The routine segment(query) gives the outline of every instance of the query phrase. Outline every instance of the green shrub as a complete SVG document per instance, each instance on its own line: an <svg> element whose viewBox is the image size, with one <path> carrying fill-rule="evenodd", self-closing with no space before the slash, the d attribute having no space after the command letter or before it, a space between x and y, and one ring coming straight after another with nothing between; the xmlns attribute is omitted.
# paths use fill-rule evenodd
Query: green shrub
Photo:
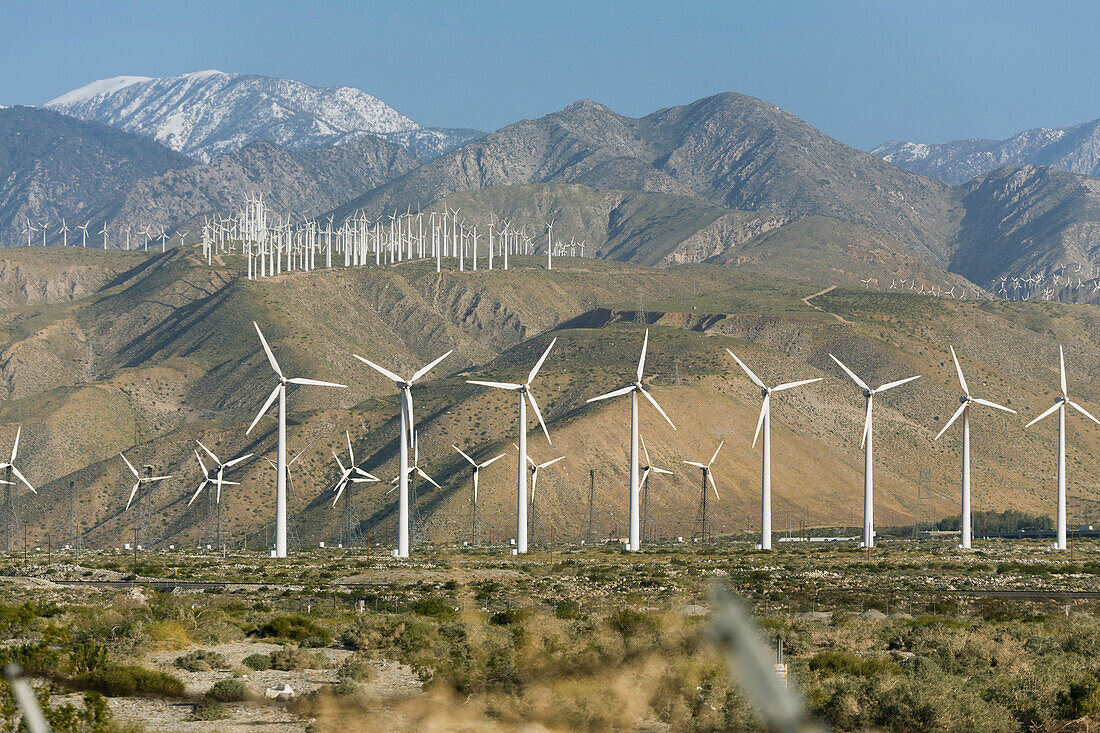
<svg viewBox="0 0 1100 733"><path fill-rule="evenodd" d="M212 700L222 703L241 702L249 699L250 695L249 691L244 682L238 679L230 678L220 680L213 685L206 693L205 697Z"/></svg>
<svg viewBox="0 0 1100 733"><path fill-rule="evenodd" d="M501 626L510 626L514 624L521 623L531 615L530 609L524 608L511 608L494 614L490 616L489 621L490 624Z"/></svg>
<svg viewBox="0 0 1100 733"><path fill-rule="evenodd" d="M256 629L254 635L269 638L287 639L300 642L309 637L317 637L324 640L326 646L331 643L332 639L331 635L311 619L297 614L274 616Z"/></svg>
<svg viewBox="0 0 1100 733"><path fill-rule="evenodd" d="M554 614L556 618L564 620L571 620L580 617L580 609L579 604L575 601L566 600L557 604Z"/></svg>
<svg viewBox="0 0 1100 733"><path fill-rule="evenodd" d="M825 677L834 674L848 674L856 676L868 677L879 673L894 674L901 674L901 669L893 660L882 658L873 658L863 657L850 652L831 650L819 652L811 657L809 665L812 671L821 672Z"/></svg>
<svg viewBox="0 0 1100 733"><path fill-rule="evenodd" d="M457 615L456 609L452 606L448 600L435 596L430 596L413 601L409 607L413 612L423 616L427 616L442 620L449 620L453 618Z"/></svg>
<svg viewBox="0 0 1100 733"><path fill-rule="evenodd" d="M271 669L282 671L291 671L301 669L321 669L329 666L326 660L320 655L289 647L284 647L272 652L270 656Z"/></svg>
<svg viewBox="0 0 1100 733"><path fill-rule="evenodd" d="M247 667L255 671L265 671L271 669L271 656L268 654L254 653L245 657L242 662Z"/></svg>
<svg viewBox="0 0 1100 733"><path fill-rule="evenodd" d="M300 648L325 648L328 644L321 637L315 636L310 636L300 642Z"/></svg>
<svg viewBox="0 0 1100 733"><path fill-rule="evenodd" d="M200 649L188 653L177 658L174 663L178 667L190 672L208 671L214 669L225 669L229 667L229 662L221 653Z"/></svg>
<svg viewBox="0 0 1100 733"><path fill-rule="evenodd" d="M76 680L79 687L94 690L109 696L127 696L140 695L178 697L184 693L184 684L179 678L167 673L149 669L135 665L116 665L87 673Z"/></svg>
<svg viewBox="0 0 1100 733"><path fill-rule="evenodd" d="M82 674L103 668L107 662L107 646L95 640L88 640L73 645L69 657L70 669L77 674Z"/></svg>
<svg viewBox="0 0 1100 733"><path fill-rule="evenodd" d="M625 638L629 638L637 635L642 632L655 633L658 629L657 619L649 613L629 608L622 608L612 614L608 618L608 622L612 628Z"/></svg>
<svg viewBox="0 0 1100 733"><path fill-rule="evenodd" d="M228 718L229 714L224 704L216 700L205 697L194 703L192 707L192 717L196 720L204 721L217 720L222 720Z"/></svg>

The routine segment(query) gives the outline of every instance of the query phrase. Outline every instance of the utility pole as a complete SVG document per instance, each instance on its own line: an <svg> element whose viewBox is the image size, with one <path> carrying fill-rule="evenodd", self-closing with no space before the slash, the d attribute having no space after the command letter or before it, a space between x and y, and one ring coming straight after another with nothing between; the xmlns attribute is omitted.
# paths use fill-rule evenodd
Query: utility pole
<svg viewBox="0 0 1100 733"><path fill-rule="evenodd" d="M594 517L595 512L594 495L594 469L590 469L590 484L588 500L588 516L587 539L587 544L591 544L593 539Z"/></svg>

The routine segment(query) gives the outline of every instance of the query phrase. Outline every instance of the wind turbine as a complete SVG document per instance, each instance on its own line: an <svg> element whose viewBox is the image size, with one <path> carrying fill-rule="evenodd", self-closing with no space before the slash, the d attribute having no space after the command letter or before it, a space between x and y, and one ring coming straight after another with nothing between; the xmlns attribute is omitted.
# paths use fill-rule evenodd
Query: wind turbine
<svg viewBox="0 0 1100 733"><path fill-rule="evenodd" d="M538 472L542 469L554 464L564 459L565 455L557 458L537 464L529 456L525 456L529 465L528 469L531 474L531 493L530 497L531 505L535 507L534 503ZM519 448L513 444L518 449Z"/></svg>
<svg viewBox="0 0 1100 733"><path fill-rule="evenodd" d="M1063 350L1060 345L1059 349L1060 361L1060 379L1061 397L1056 400L1054 405L1028 423L1025 427L1030 427L1058 410L1059 416L1058 449L1057 466L1057 512L1056 543L1054 549L1061 550L1066 549L1066 488L1065 465L1066 409L1067 404L1094 422L1100 424L1099 420L1082 407L1068 398L1067 384Z"/></svg>
<svg viewBox="0 0 1100 733"><path fill-rule="evenodd" d="M62 225L60 230L63 236L63 246L67 246L67 235L70 230L67 225L64 219L62 219Z"/></svg>
<svg viewBox="0 0 1100 733"><path fill-rule="evenodd" d="M933 440L938 440L961 415L963 420L962 485L960 547L964 549L971 549L970 474L970 406L974 403L1015 414L1016 411L1001 405L982 399L971 396L964 376L952 345L950 349L962 389L964 394L959 399L962 404Z"/></svg>
<svg viewBox="0 0 1100 733"><path fill-rule="evenodd" d="M380 479L360 468L356 464L350 438L350 432L345 431L349 452L349 463L346 468L335 452L331 452L338 463L341 473L336 485L336 492L333 504L334 508L349 482L358 483L378 482Z"/></svg>
<svg viewBox="0 0 1100 733"><path fill-rule="evenodd" d="M646 465L641 467L642 473L639 483L639 492L642 498L642 516L640 536L643 540L646 536L646 526L648 515L648 491L646 484L649 474L654 473L672 475L671 471L663 469L653 466L643 436L639 433L639 437Z"/></svg>
<svg viewBox="0 0 1100 733"><path fill-rule="evenodd" d="M224 479L224 472L252 457L252 453L247 454L223 463L219 458L200 441L196 440L197 445L214 461L214 470L208 470L199 453L195 450L195 456L203 473L203 479L188 504L189 507L208 484L214 484L216 488L216 502L220 503L221 490L223 485L239 485L239 482L233 482Z"/></svg>
<svg viewBox="0 0 1100 733"><path fill-rule="evenodd" d="M479 464L471 457L456 446L452 444L452 448L462 455L473 468L473 511L471 530L471 545L476 544L476 529L479 474L481 469L485 468L506 455L505 453L500 454L484 462Z"/></svg>
<svg viewBox="0 0 1100 733"><path fill-rule="evenodd" d="M287 467L286 456L286 388L288 384L346 388L346 385L303 378L287 378L283 373L257 323L254 320L254 326L270 364L278 379L278 383L247 430L246 436L268 411L274 402L278 399L278 434L276 492L276 537L275 558L285 558L287 549L286 542L287 520L286 513L286 471Z"/></svg>
<svg viewBox="0 0 1100 733"><path fill-rule="evenodd" d="M82 233L82 247L86 247L87 229L90 224L90 220L81 225L76 226Z"/></svg>
<svg viewBox="0 0 1100 733"><path fill-rule="evenodd" d="M142 476L128 460L122 452L120 456L134 475L136 480L130 494L126 506L126 510L130 507L140 486L147 483L151 483L172 478L172 475L156 476Z"/></svg>
<svg viewBox="0 0 1100 733"><path fill-rule="evenodd" d="M532 382L556 342L555 337L530 372L524 384L471 380L467 380L467 383L499 389L503 389L517 392L519 396L519 423L517 473L517 520L516 553L524 555L527 551L527 512L526 471L525 466L527 454L526 449L526 437L527 425L526 408L528 400L550 445L552 442L538 406L530 390Z"/></svg>
<svg viewBox="0 0 1100 733"><path fill-rule="evenodd" d="M701 520L701 536L704 543L706 542L706 491L708 480L717 500L721 500L720 499L712 473L712 465L724 444L722 440L717 447L709 462L705 464L693 461L681 461L685 464L695 466L702 470Z"/></svg>
<svg viewBox="0 0 1100 733"><path fill-rule="evenodd" d="M676 428L666 413L648 391L644 389L642 382L644 366L648 343L648 328L645 335L636 373L636 380L629 385L587 400L588 403L611 398L630 393L631 397L629 490L629 540L627 550L636 551L640 549L640 494L638 445L639 441L638 418L638 393L642 394L664 418L675 431Z"/></svg>
<svg viewBox="0 0 1100 733"><path fill-rule="evenodd" d="M873 471L873 460L872 456L873 434L872 411L875 395L919 378L919 375L884 384L876 389L871 388L835 356L829 355L861 389L866 401L866 415L861 444L865 454L864 501L863 532L863 545L868 548L874 546Z"/></svg>
<svg viewBox="0 0 1100 733"><path fill-rule="evenodd" d="M354 353L354 357L395 383L400 393L400 439L398 484L399 490L398 544L394 557L405 558L409 556L409 540L408 449L413 440L414 435L413 406L411 394L411 388L414 383L451 354L453 350L447 352L416 372L407 380L384 368Z"/></svg>
<svg viewBox="0 0 1100 733"><path fill-rule="evenodd" d="M14 441L10 459L6 462L0 463L0 470L8 472L16 477L34 493L38 494L34 488L14 464L16 460L21 434L21 426L17 428L17 434ZM8 477L10 484L10 474Z"/></svg>
<svg viewBox="0 0 1100 733"><path fill-rule="evenodd" d="M763 432L762 449L762 520L760 549L767 550L772 549L771 534L771 466L770 443L770 394L816 382L824 378L816 378L785 383L769 389L729 348L725 349L753 382L760 388L763 399L761 410L754 436L753 447Z"/></svg>

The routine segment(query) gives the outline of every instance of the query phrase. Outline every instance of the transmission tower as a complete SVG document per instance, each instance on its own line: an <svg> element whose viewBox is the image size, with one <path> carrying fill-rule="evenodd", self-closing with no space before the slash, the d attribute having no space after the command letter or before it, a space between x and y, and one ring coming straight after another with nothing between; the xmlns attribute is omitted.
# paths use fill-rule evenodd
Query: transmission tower
<svg viewBox="0 0 1100 733"><path fill-rule="evenodd" d="M342 513L340 542L346 547L350 547L357 543L363 541L359 527L360 521L354 510L352 503L352 489L353 483L349 480L345 487L343 508Z"/></svg>
<svg viewBox="0 0 1100 733"><path fill-rule="evenodd" d="M636 291L636 307L633 320L635 324L646 324L647 322L646 315L644 311L642 290L639 287Z"/></svg>
<svg viewBox="0 0 1100 733"><path fill-rule="evenodd" d="M77 540L76 517L76 498L75 481L70 479L68 501L68 532L69 542L75 546Z"/></svg>
<svg viewBox="0 0 1100 733"><path fill-rule="evenodd" d="M590 485L588 499L588 515L587 538L587 544L591 544L593 540L593 533L595 517L594 484L594 469L590 469Z"/></svg>
<svg viewBox="0 0 1100 733"><path fill-rule="evenodd" d="M414 547L422 542L424 538L425 525L419 509L417 500L416 483L413 472L410 472L408 485L409 495L409 538L410 546Z"/></svg>
<svg viewBox="0 0 1100 733"><path fill-rule="evenodd" d="M701 542L707 543L711 537L711 533L708 529L707 520L707 478L706 473L704 470L702 481L702 488L701 497L692 531L692 539L699 538Z"/></svg>
<svg viewBox="0 0 1100 733"><path fill-rule="evenodd" d="M642 542L646 542L650 541L648 519L648 503L649 483L647 480L643 487L642 497L640 538Z"/></svg>
<svg viewBox="0 0 1100 733"><path fill-rule="evenodd" d="M917 510L914 523L914 537L917 537L918 527L923 526L934 527L936 521L931 484L931 473L929 468L923 467L919 469L918 482L918 497Z"/></svg>

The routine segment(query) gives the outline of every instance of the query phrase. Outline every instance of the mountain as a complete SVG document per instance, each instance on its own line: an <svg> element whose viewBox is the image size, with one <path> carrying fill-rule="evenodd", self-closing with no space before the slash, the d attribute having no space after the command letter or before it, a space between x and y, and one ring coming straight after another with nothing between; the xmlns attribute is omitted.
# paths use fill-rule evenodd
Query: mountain
<svg viewBox="0 0 1100 733"><path fill-rule="evenodd" d="M1043 166L1021 166L1002 168L973 180L962 188L965 213L957 238L958 246L952 259L951 270L966 273L977 282L985 283L991 290L999 277L1027 277L1040 274L1048 276L1044 288L1052 288L1053 296L1065 287L1069 273L1086 282L1100 276L1100 179L1072 174ZM1086 291L1090 299L1095 293L1090 286Z"/></svg>
<svg viewBox="0 0 1100 733"><path fill-rule="evenodd" d="M262 139L291 150L331 146L372 134L393 139L421 160L433 157L480 135L479 131L424 127L369 94L350 87L317 88L297 81L249 74L229 74L209 69L173 77L156 78L129 76L96 81L46 102L44 107L86 120L93 120L154 139L179 152L205 162Z"/></svg>
<svg viewBox="0 0 1100 733"><path fill-rule="evenodd" d="M86 122L47 110L18 106L0 110L0 241L9 246L27 243L23 229L28 219L36 226L47 220L51 228L48 241L60 240L60 218L65 217L70 228L70 242L79 241L76 225L86 220L101 221L115 211L119 198L139 180L192 166L194 161L155 142L94 122Z"/></svg>
<svg viewBox="0 0 1100 733"><path fill-rule="evenodd" d="M1094 176L1100 175L1100 119L1063 128L1039 128L1025 131L1003 140L976 138L936 144L928 144L905 141L889 141L873 149L872 153L904 169L956 185L962 184L1000 167L1026 165L1047 165L1064 171Z"/></svg>
<svg viewBox="0 0 1100 733"><path fill-rule="evenodd" d="M172 229L183 227L208 214L216 213L225 216L238 210L247 194L263 194L268 205L278 212L292 212L301 216L312 216L331 209L347 198L349 192L371 189L416 167L419 163L403 146L366 134L359 139L331 147L289 151L268 142L254 142L239 150L228 153L210 162L139 181L127 191L109 223L109 228L132 227L139 230L147 225Z"/></svg>
<svg viewBox="0 0 1100 733"><path fill-rule="evenodd" d="M596 188L638 190L695 196L731 209L780 214L793 217L820 215L858 223L888 234L940 267L947 264L951 239L958 220L958 194L947 185L905 172L875 157L832 140L797 117L761 100L727 92L688 105L664 109L639 119L621 116L594 102L583 99L541 119L519 121L431 161L403 177L348 202L336 211L341 217L361 209L370 216L469 189L537 183L577 183Z"/></svg>
<svg viewBox="0 0 1100 733"><path fill-rule="evenodd" d="M679 428L674 431L646 406L639 417L655 463L673 468L727 442L715 470L722 498L711 507L716 532L752 531L759 513L759 452L751 446L760 395L724 351L730 347L769 383L822 375L826 381L787 396L773 407L773 488L776 511L791 511L810 526L851 524L862 503L862 397L827 356L833 352L875 384L913 373L924 377L883 403L876 424L876 505L880 525L908 524L917 508L917 468L927 468L938 493L958 501L959 432L931 440L958 403L958 384L945 344L955 345L972 384L982 383L985 396L1021 411L1021 417L986 412L974 417L983 440L972 476L974 508L1053 512L1055 428L1024 429L1024 418L1046 408L1057 383L1057 346L1064 343L1079 401L1093 412L1100 401L1100 367L1088 356L1100 349L1094 306L967 301L841 288L804 301L820 287L719 265L650 267L609 261L564 259L547 272L538 257L515 257L510 271L435 272L434 263L416 260L393 267L295 272L259 282L245 279L240 255L218 255L210 267L189 247L162 254L26 247L0 252L0 278L19 270L27 282L68 282L72 268L103 269L103 284L77 297L14 301L0 308L0 438L9 442L22 424L21 468L40 493L19 496L31 543L65 534L71 484L86 547L116 547L131 533L136 512L124 510L130 477L117 452L176 476L147 495L151 531L162 545L197 542L205 516L202 502L186 507L197 481L196 438L220 455L258 454L238 470L221 502L234 537L260 547L271 520L272 473L263 459L275 449L276 421L264 418L247 437L244 432L274 381L251 324L259 322L287 374L340 381L348 389L294 388L288 394L288 442L298 452L289 493L290 516L304 547L336 540L341 513L332 509L331 490L347 429L362 466L386 481L396 472L398 416L395 389L350 356L356 352L403 373L453 348L455 352L415 390L421 464L443 489L419 485L415 507L431 541L454 541L469 531L469 472L451 443L488 457L509 450L515 431L516 407L508 395L466 384L468 378L513 379L524 375L553 337L557 343L535 385L554 443L550 449L535 426L528 446L535 459L567 456L540 480L532 521L535 535L574 539L584 532L587 504L576 497L593 474L599 536L618 537L625 523L628 401L584 402L630 379L645 328L651 329L645 383ZM690 536L699 494L698 475L678 470L652 485L650 513L659 536ZM1086 478L1100 472L1100 430L1082 421L1068 438L1075 459L1069 521L1084 522L1100 500L1100 487ZM507 542L514 519L514 452L482 475L481 523L498 542ZM390 542L396 505L384 485L356 488L354 510L375 541Z"/></svg>

